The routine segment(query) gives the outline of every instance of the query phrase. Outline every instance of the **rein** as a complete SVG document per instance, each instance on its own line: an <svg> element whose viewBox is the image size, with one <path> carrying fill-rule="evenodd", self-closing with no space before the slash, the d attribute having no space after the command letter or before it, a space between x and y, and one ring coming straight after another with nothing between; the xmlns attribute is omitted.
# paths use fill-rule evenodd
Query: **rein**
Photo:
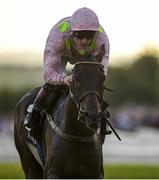
<svg viewBox="0 0 159 180"><path fill-rule="evenodd" d="M54 131L61 137L66 140L74 142L92 142L96 140L97 140L98 137L96 136L98 136L96 132L94 135L90 136L74 136L63 132L55 123L51 117L47 112L45 109L45 113L48 121Z"/></svg>

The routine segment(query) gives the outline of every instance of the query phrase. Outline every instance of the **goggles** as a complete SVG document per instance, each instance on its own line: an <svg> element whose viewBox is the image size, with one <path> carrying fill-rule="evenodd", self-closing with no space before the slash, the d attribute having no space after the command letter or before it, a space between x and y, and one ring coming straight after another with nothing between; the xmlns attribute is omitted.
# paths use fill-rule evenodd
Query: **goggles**
<svg viewBox="0 0 159 180"><path fill-rule="evenodd" d="M74 31L73 36L75 38L80 39L84 39L84 38L88 40L89 40L93 39L96 32L94 31Z"/></svg>

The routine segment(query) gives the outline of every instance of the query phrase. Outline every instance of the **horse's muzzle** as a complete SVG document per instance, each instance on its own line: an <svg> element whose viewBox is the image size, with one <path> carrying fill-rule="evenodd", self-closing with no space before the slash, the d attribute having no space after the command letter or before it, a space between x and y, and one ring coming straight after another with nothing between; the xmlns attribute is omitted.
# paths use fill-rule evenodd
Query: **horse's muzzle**
<svg viewBox="0 0 159 180"><path fill-rule="evenodd" d="M102 112L100 112L96 114L91 114L93 115L86 113L85 116L85 121L86 119L85 123L88 128L94 132L96 131L99 126L100 121L102 116Z"/></svg>

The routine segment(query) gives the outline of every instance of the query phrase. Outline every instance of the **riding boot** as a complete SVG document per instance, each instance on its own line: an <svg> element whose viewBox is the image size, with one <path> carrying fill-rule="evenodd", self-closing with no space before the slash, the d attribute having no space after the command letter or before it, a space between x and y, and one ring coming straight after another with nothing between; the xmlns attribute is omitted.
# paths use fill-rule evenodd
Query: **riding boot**
<svg viewBox="0 0 159 180"><path fill-rule="evenodd" d="M40 112L43 108L43 104L42 103L43 99L47 96L48 92L43 88L45 87L42 87L39 92L33 103L34 104L29 105L28 109L27 110L28 113L27 114L24 122L24 126L27 130L27 131L31 133L32 129L33 121L34 118L35 120L37 116L38 118L40 114Z"/></svg>

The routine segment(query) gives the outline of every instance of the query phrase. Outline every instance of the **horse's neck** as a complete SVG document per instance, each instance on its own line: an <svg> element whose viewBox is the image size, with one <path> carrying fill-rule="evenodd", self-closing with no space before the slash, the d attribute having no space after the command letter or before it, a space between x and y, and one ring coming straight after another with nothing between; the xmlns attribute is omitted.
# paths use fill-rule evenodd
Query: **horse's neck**
<svg viewBox="0 0 159 180"><path fill-rule="evenodd" d="M63 130L67 133L74 135L80 136L89 135L90 132L88 130L78 119L77 121L78 115L78 111L77 106L76 104L70 96L71 95L69 95L66 100L64 110L64 124L63 128L64 128Z"/></svg>

